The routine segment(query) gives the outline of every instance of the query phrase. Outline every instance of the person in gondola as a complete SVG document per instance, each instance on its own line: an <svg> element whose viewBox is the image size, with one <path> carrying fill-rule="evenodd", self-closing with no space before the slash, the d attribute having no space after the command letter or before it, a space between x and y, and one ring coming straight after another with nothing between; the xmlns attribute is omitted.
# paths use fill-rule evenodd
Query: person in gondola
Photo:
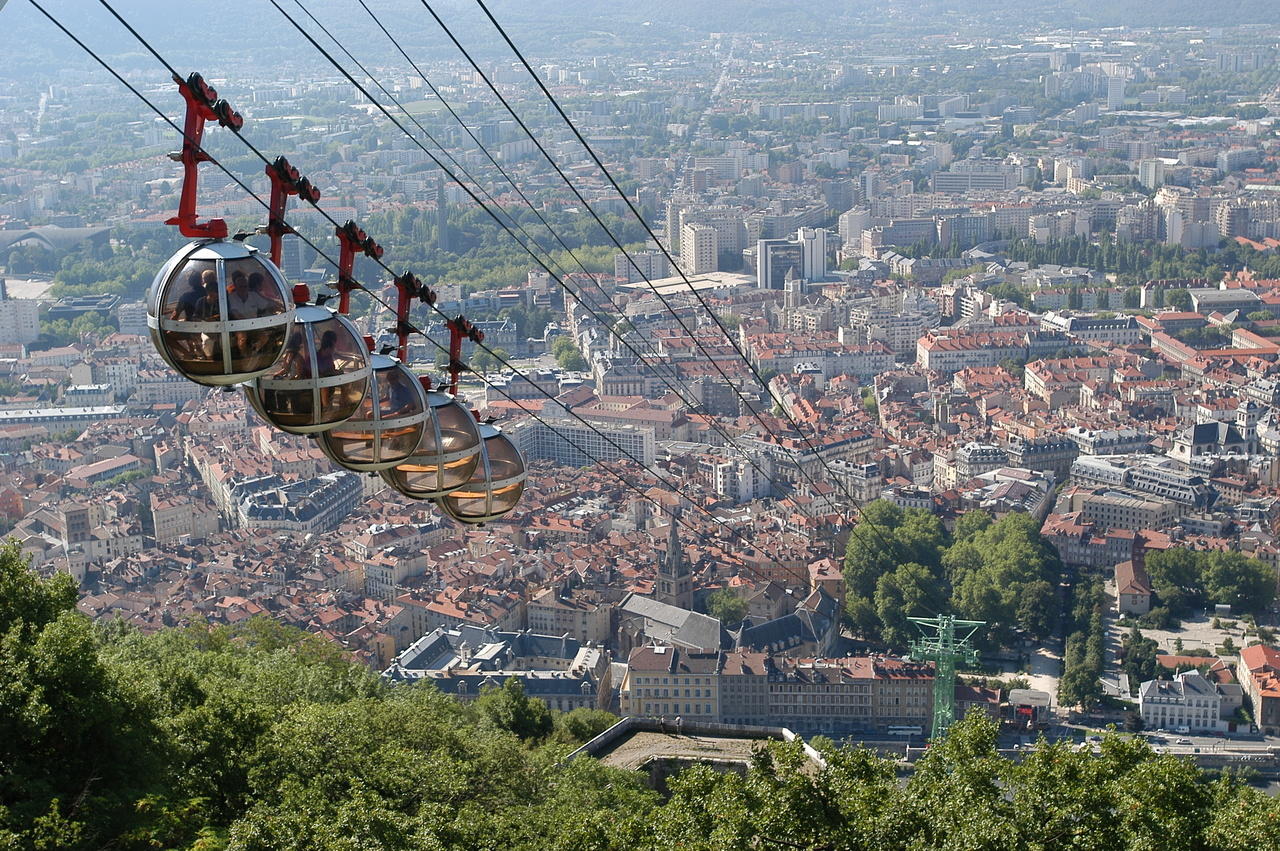
<svg viewBox="0 0 1280 851"><path fill-rule="evenodd" d="M332 330L327 330L321 337L316 353L317 376L323 378L335 376L340 374L336 361L337 357L337 346L338 334ZM338 403L341 398L335 398L334 387L320 387L320 398L322 410Z"/></svg>
<svg viewBox="0 0 1280 851"><path fill-rule="evenodd" d="M198 309L197 321L214 322L221 320L219 300L218 274L214 269L206 269L201 274L203 293ZM202 347L207 358L216 363L222 363L222 352L221 333L202 333Z"/></svg>
<svg viewBox="0 0 1280 851"><path fill-rule="evenodd" d="M228 286L228 318L233 321L258 318L267 314L269 307L260 290L262 274L257 272L249 275L238 269L232 273ZM233 361L250 358L265 351L274 341L271 335L242 330L233 332ZM254 277L258 278L258 290L254 286Z"/></svg>
<svg viewBox="0 0 1280 851"><path fill-rule="evenodd" d="M289 340L277 366L274 378L282 380L293 380L311 378L311 365L300 334L290 335ZM310 388L274 391L282 412L308 417L312 414L312 392Z"/></svg>
<svg viewBox="0 0 1280 851"><path fill-rule="evenodd" d="M194 270L188 275L187 282L188 289L179 298L176 306L169 317L174 320L199 321L203 312L204 288L200 273Z"/></svg>
<svg viewBox="0 0 1280 851"><path fill-rule="evenodd" d="M204 313L204 288L200 271L192 270L187 277L187 290L182 293L169 316L170 320L193 322L202 321ZM166 332L170 339L170 343L183 359L194 361L208 361L209 355L204 336L197 333Z"/></svg>
<svg viewBox="0 0 1280 851"><path fill-rule="evenodd" d="M400 416L413 413L416 396L411 387L403 381L393 380L380 382L380 407L384 417Z"/></svg>
<svg viewBox="0 0 1280 851"><path fill-rule="evenodd" d="M203 291L203 297L200 304L198 320L203 321L216 321L220 319L220 313L217 272L212 269L207 269L201 273L201 280Z"/></svg>

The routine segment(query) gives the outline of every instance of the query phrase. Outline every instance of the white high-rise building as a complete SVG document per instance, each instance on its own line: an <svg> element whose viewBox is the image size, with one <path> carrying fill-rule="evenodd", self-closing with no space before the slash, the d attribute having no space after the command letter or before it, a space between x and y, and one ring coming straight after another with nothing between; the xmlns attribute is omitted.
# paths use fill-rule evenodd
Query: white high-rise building
<svg viewBox="0 0 1280 851"><path fill-rule="evenodd" d="M680 237L682 270L686 275L702 274L718 271L718 234L716 228L708 225L688 224L681 229Z"/></svg>
<svg viewBox="0 0 1280 851"><path fill-rule="evenodd" d="M859 179L863 199L870 201L879 195L880 191L880 172L868 170L863 172Z"/></svg>
<svg viewBox="0 0 1280 851"><path fill-rule="evenodd" d="M628 253L616 252L614 256L614 276L631 283L646 280L654 280L666 277L670 274L668 261L664 254L654 249L634 251Z"/></svg>
<svg viewBox="0 0 1280 851"><path fill-rule="evenodd" d="M827 274L827 237L828 233L827 229L802 228L797 231L796 240L802 247L802 276L809 281L823 281Z"/></svg>
<svg viewBox="0 0 1280 851"><path fill-rule="evenodd" d="M1140 184L1149 189L1156 189L1163 185L1165 174L1165 162L1160 158L1140 160L1138 172Z"/></svg>
<svg viewBox="0 0 1280 851"><path fill-rule="evenodd" d="M36 340L40 333L38 316L39 302L31 299L9 299L0 278L0 342L26 344Z"/></svg>
<svg viewBox="0 0 1280 851"><path fill-rule="evenodd" d="M1107 96L1106 105L1109 110L1117 110L1122 108L1125 100L1126 80L1122 77L1108 77L1107 82Z"/></svg>
<svg viewBox="0 0 1280 851"><path fill-rule="evenodd" d="M149 334L147 323L147 311L145 302L136 302L122 303L115 309L120 333L130 335L145 336Z"/></svg>
<svg viewBox="0 0 1280 851"><path fill-rule="evenodd" d="M855 244L860 243L862 231L870 227L871 217L870 209L864 207L856 207L844 213L838 219L838 230L842 245Z"/></svg>

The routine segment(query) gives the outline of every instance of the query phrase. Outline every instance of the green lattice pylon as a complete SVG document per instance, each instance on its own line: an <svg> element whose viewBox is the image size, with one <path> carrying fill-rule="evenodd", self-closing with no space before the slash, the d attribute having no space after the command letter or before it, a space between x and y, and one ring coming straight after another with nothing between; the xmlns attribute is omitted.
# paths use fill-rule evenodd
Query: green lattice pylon
<svg viewBox="0 0 1280 851"><path fill-rule="evenodd" d="M986 622L958 620L952 615L941 615L936 618L908 618L921 630L922 638L911 643L909 658L918 662L933 661L936 666L931 737L936 739L941 737L955 720L955 691L956 671L958 666L975 667L979 664L978 654L970 640L974 634Z"/></svg>

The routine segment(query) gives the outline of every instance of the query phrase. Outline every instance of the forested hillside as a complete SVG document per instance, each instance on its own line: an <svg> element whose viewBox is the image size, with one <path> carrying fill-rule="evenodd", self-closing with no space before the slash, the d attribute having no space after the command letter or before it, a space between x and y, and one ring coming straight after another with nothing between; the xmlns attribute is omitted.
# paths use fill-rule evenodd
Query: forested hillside
<svg viewBox="0 0 1280 851"><path fill-rule="evenodd" d="M318 639L262 620L231 628L192 626L146 637L116 624L94 625L74 609L76 592L67 576L42 581L25 568L15 548L6 547L0 561L0 849L39 849L489 849L1008 848L1273 848L1280 844L1280 809L1274 800L1232 778L1210 780L1187 763L1117 738L1104 742L1100 757L1046 746L1017 766L994 755L994 726L974 719L964 722L900 784L893 764L860 750L827 751L829 768L813 772L795 745L763 750L745 778L694 768L671 781L671 799L661 800L634 776L585 759L563 764L563 755L610 719L592 711L556 716L509 684L465 707L427 687L389 687Z"/></svg>

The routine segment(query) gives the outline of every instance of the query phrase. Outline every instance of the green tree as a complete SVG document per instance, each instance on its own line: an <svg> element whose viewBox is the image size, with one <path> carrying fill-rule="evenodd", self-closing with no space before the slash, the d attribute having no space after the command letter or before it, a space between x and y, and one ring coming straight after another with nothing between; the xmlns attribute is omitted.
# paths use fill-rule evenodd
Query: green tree
<svg viewBox="0 0 1280 851"><path fill-rule="evenodd" d="M1203 590L1199 557L1195 552L1181 547L1148 553L1145 562L1146 568L1154 590L1162 605L1176 615L1185 615L1193 607L1203 605Z"/></svg>
<svg viewBox="0 0 1280 851"><path fill-rule="evenodd" d="M580 707L555 716L555 729L567 741L574 744L586 743L618 722L618 717L607 711L585 707Z"/></svg>
<svg viewBox="0 0 1280 851"><path fill-rule="evenodd" d="M707 612L728 626L740 623L747 613L747 602L727 588L723 588L713 591L707 598Z"/></svg>
<svg viewBox="0 0 1280 851"><path fill-rule="evenodd" d="M1123 648L1123 670L1128 676L1131 688L1136 689L1141 683L1157 678L1160 667L1157 660L1158 644L1153 640L1142 636L1137 627L1133 627L1125 637Z"/></svg>
<svg viewBox="0 0 1280 851"><path fill-rule="evenodd" d="M571 348L557 356L557 362L562 369L573 372L580 372L585 371L588 367L588 363L579 350L575 348Z"/></svg>
<svg viewBox="0 0 1280 851"><path fill-rule="evenodd" d="M986 511L979 509L964 512L955 522L953 532L953 539L957 542L964 542L970 540L976 535L986 530L993 522L992 516Z"/></svg>
<svg viewBox="0 0 1280 851"><path fill-rule="evenodd" d="M510 732L523 739L541 739L551 732L553 725L551 714L544 700L529 697L525 694L521 680L510 676L502 685L485 690L476 701L476 709L483 721L496 728Z"/></svg>
<svg viewBox="0 0 1280 851"><path fill-rule="evenodd" d="M145 796L148 778L163 770L165 755L155 739L146 691L99 660L99 639L88 619L75 610L76 587L65 573L44 581L29 570L15 543L9 542L0 551L0 713L0 845L19 848L99 848L106 840L146 821L130 816Z"/></svg>
<svg viewBox="0 0 1280 851"><path fill-rule="evenodd" d="M1056 620L1055 615L1059 608L1057 590L1046 580L1037 580L1027 584L1021 592L1016 611L1016 619L1018 627L1034 638L1043 640L1053 636Z"/></svg>
<svg viewBox="0 0 1280 851"><path fill-rule="evenodd" d="M879 577L874 597L876 613L882 625L881 640L891 647L905 649L911 640L919 636L915 626L909 622L908 617L923 617L935 614L937 578L929 568L918 563L910 562L899 566L894 572Z"/></svg>
<svg viewBox="0 0 1280 851"><path fill-rule="evenodd" d="M1203 581L1206 596L1210 602L1231 604L1233 612L1263 613L1275 597L1275 574L1260 561L1245 556L1241 553L1229 551L1216 551L1203 556Z"/></svg>
<svg viewBox="0 0 1280 851"><path fill-rule="evenodd" d="M1173 289L1165 293L1165 302L1170 306L1182 311L1190 311L1192 304L1190 293L1185 289Z"/></svg>

